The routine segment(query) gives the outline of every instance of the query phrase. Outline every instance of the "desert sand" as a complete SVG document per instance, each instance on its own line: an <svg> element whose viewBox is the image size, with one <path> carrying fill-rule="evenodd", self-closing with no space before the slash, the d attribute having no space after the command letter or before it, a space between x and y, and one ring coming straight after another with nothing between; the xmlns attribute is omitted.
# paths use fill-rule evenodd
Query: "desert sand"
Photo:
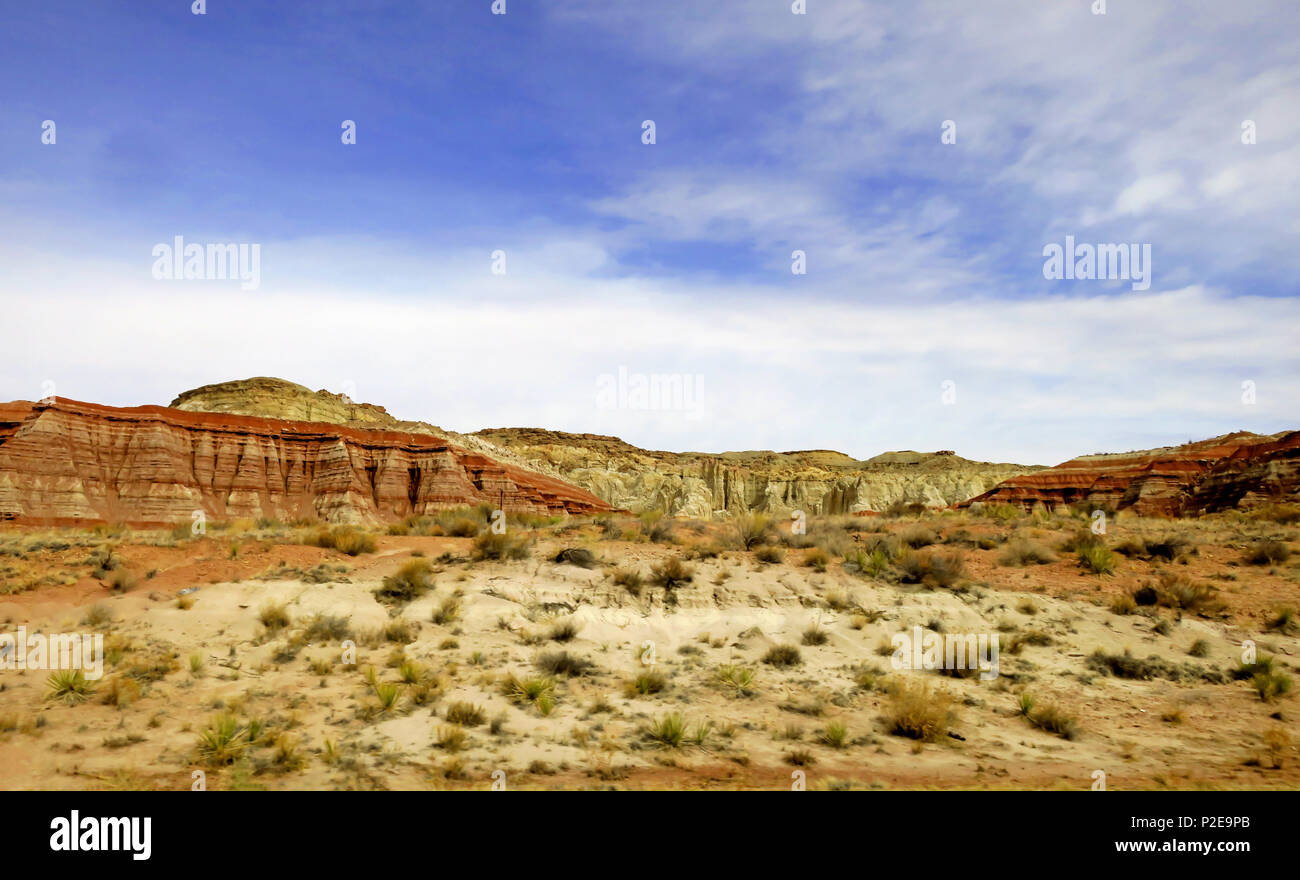
<svg viewBox="0 0 1300 880"><path fill-rule="evenodd" d="M493 535L488 511L466 509L374 528L245 521L212 522L196 537L185 523L173 530L6 527L0 532L1 630L103 633L108 655L101 680L55 694L44 670L6 671L0 691L0 785L7 789L189 789L198 779L209 789L671 788L807 789L1090 789L1103 774L1108 789L1293 788L1300 783L1295 698L1288 690L1300 644L1295 620L1300 564L1288 554L1297 527L1291 509L1231 512L1188 521L1113 515L1105 535L1091 535L1087 513L992 507L982 511L914 510L876 516L811 518L805 535L759 516L711 522L620 514L509 518L505 535ZM946 634L987 633L1002 638L996 678L894 668L890 639L915 627ZM1083 551L1100 543L1114 571L1098 574L1083 562ZM1239 672L1250 641L1264 665Z"/></svg>

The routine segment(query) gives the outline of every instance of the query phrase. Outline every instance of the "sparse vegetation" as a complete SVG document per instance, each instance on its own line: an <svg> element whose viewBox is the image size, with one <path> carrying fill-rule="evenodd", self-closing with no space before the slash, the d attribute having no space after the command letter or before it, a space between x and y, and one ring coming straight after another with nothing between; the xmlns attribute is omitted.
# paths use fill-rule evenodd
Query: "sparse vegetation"
<svg viewBox="0 0 1300 880"><path fill-rule="evenodd" d="M793 645L785 644L779 644L771 647L763 656L762 663L778 667L788 667L800 664L802 659L799 649Z"/></svg>
<svg viewBox="0 0 1300 880"><path fill-rule="evenodd" d="M653 585L670 592L686 585L694 580L694 571L692 567L682 561L679 557L673 556L658 564L652 565L650 581Z"/></svg>
<svg viewBox="0 0 1300 880"><path fill-rule="evenodd" d="M304 543L327 549L332 549L350 556L355 556L375 552L377 546L373 536L352 526L336 526L332 528L321 528L311 533L304 539Z"/></svg>
<svg viewBox="0 0 1300 880"><path fill-rule="evenodd" d="M935 742L945 737L953 720L952 697L946 690L934 688L927 682L903 680L892 684L888 692L888 704L885 716L890 733L924 742Z"/></svg>
<svg viewBox="0 0 1300 880"><path fill-rule="evenodd" d="M1099 575L1108 575L1114 572L1116 564L1115 553L1103 543L1089 543L1079 547L1076 552L1078 557L1080 566L1087 572Z"/></svg>
<svg viewBox="0 0 1300 880"><path fill-rule="evenodd" d="M520 560L528 558L531 554L527 539L521 536L516 536L506 533L496 533L489 530L482 533L473 541L472 554L474 559L499 561Z"/></svg>
<svg viewBox="0 0 1300 880"><path fill-rule="evenodd" d="M413 558L402 564L394 574L384 577L380 587L375 590L375 597L382 602L392 604L406 604L423 595L434 587L431 579L432 567L428 560L421 558Z"/></svg>
<svg viewBox="0 0 1300 880"><path fill-rule="evenodd" d="M1243 555L1243 561L1250 565L1261 566L1278 564L1287 561L1291 555L1291 548L1283 542L1275 540L1263 540L1251 546Z"/></svg>

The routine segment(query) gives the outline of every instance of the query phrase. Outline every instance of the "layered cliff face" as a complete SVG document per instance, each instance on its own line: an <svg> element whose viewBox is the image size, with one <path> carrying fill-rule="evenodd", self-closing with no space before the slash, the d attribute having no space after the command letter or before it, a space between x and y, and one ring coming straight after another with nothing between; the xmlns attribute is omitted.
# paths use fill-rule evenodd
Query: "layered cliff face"
<svg viewBox="0 0 1300 880"><path fill-rule="evenodd" d="M1039 472L1012 478L970 502L1044 503L1048 505L1085 503L1113 509L1129 509L1144 515L1198 514L1239 507L1247 508L1267 503L1288 503L1300 500L1300 431L1267 435L1239 432L1180 446L1116 454L1084 456Z"/></svg>
<svg viewBox="0 0 1300 880"><path fill-rule="evenodd" d="M477 435L530 461L543 464L616 506L631 509L659 509L671 514L707 518L721 512L761 511L784 515L797 509L809 514L836 514L883 510L896 502L915 502L934 507L947 507L981 493L1007 478L1037 470L1033 467L968 461L949 452L935 453L896 452L861 461L830 450L783 452L675 453L640 449L613 437L515 428L479 431Z"/></svg>
<svg viewBox="0 0 1300 880"><path fill-rule="evenodd" d="M400 420L388 413L384 407L367 403L358 403L343 395L324 390L312 391L305 386L274 377L256 377L207 385L181 393L169 404L170 408L193 412L206 412L287 420L315 421L369 430L375 429L433 435L463 448L503 463L528 470L539 471L552 478L564 479L561 473L526 459L473 435L459 434L425 422Z"/></svg>
<svg viewBox="0 0 1300 880"><path fill-rule="evenodd" d="M432 435L215 413L196 413L156 406L114 408L56 398L52 402L0 404L0 519L61 523L94 520L155 524L189 521L194 510L216 519L264 516L283 520L315 516L331 522L381 522L452 506L488 503L508 511L590 513L610 509L601 499L561 481L493 460Z"/></svg>
<svg viewBox="0 0 1300 880"><path fill-rule="evenodd" d="M455 434L423 423L398 421L381 407L354 403L341 396L266 377L211 385L181 394L171 405L185 410L293 418L327 418L349 426L432 432L488 457L580 486L614 507L632 510L658 509L672 515L708 518L719 512L763 511L784 514L794 510L831 514L883 510L899 500L943 508L975 496L1007 478L1041 469L1033 466L972 462L949 453L893 452L862 462L835 451L695 453L674 453L640 449L613 437L527 428L482 430L471 434Z"/></svg>

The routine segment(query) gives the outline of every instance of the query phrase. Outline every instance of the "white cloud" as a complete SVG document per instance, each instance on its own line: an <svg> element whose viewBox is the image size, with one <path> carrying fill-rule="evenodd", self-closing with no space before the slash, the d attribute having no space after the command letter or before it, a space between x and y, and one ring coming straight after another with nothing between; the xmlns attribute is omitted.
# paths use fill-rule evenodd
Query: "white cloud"
<svg viewBox="0 0 1300 880"><path fill-rule="evenodd" d="M1300 303L1285 298L1237 297L1193 287L1174 292L1014 301L977 298L947 303L851 303L759 296L746 287L597 279L563 271L532 276L535 297L501 296L491 275L439 269L456 262L431 259L423 295L397 297L381 289L363 296L318 276L266 282L256 293L208 282L152 282L119 267L64 261L61 282L45 277L42 296L11 297L5 305L14 326L30 328L9 338L0 399L38 397L43 379L53 379L60 395L121 405L164 403L189 386L256 375L277 375L317 388L355 384L358 396L403 417L424 419L455 430L527 425L615 434L644 447L712 451L747 448L838 448L863 458L891 448L952 448L972 458L1049 462L1108 447L1132 433L1165 443L1242 427L1278 431L1300 408L1292 343L1300 330ZM699 374L705 376L706 417L599 409L595 404L596 378L621 366L637 372ZM1260 403L1247 408L1239 400L1242 379L1257 382ZM940 405L940 382L957 381L958 405Z"/></svg>
<svg viewBox="0 0 1300 880"><path fill-rule="evenodd" d="M1183 190L1184 182L1179 172L1167 172L1140 178L1121 191L1115 202L1115 210L1122 214L1137 214L1144 213L1154 208L1168 207L1170 202Z"/></svg>

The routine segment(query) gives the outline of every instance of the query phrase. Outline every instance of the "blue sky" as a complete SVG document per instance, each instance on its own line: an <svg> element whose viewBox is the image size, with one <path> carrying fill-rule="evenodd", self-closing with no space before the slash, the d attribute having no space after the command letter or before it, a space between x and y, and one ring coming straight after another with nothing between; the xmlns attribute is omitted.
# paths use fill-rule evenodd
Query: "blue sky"
<svg viewBox="0 0 1300 880"><path fill-rule="evenodd" d="M783 2L508 2L506 15L491 15L490 2L209 4L199 17L184 2L48 3L5 14L0 44L0 296L17 333L0 367L0 398L34 399L50 381L61 395L118 404L165 402L187 386L268 374L340 391L455 430L515 424L615 434L641 446L672 449L835 448L863 457L896 448L950 448L973 458L1050 463L1083 453L1175 443L1241 428L1268 432L1300 426L1300 275L1300 7L1288 2L1116 2L1095 16L1089 0L881 3L810 0L804 16ZM152 247L182 234L188 241L259 243L262 284L250 292L229 281L155 281ZM1042 249L1070 235L1080 242L1150 244L1152 282L1045 280ZM619 370L703 377L705 404L686 412L597 407L598 380ZM357 144L340 143L342 120L356 120ZM790 273L793 250L807 253L807 275ZM490 273L492 251L507 253L506 275ZM56 144L40 142L45 119L57 123ZM641 143L644 119L656 122L656 144ZM941 143L943 121L956 122L956 144ZM1256 143L1241 143L1243 121L1254 123ZM1255 404L1242 403L1242 382L1254 382Z"/></svg>

